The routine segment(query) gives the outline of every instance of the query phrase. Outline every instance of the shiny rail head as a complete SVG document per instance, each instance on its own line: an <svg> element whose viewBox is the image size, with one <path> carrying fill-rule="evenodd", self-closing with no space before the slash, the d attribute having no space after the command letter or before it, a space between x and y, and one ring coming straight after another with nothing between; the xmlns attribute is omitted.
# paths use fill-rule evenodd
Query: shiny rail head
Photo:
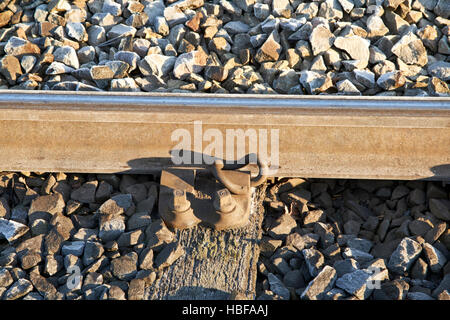
<svg viewBox="0 0 450 320"><path fill-rule="evenodd" d="M324 95L315 96L309 95L275 95L239 94L178 93L114 92L72 92L50 91L6 90L0 90L0 107L18 107L47 105L54 107L90 106L95 105L99 107L114 106L143 107L177 107L210 108L225 107L229 108L248 109L269 108L274 110L288 108L340 109L351 110L435 110L450 110L450 97L408 97L362 96L346 96Z"/></svg>

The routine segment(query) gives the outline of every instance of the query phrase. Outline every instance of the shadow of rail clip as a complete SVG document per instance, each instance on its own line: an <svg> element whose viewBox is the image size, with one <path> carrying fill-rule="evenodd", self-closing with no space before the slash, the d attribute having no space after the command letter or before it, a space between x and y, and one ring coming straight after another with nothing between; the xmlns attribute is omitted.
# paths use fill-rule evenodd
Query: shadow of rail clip
<svg viewBox="0 0 450 320"><path fill-rule="evenodd" d="M433 179L433 177L439 177L440 180L447 181L449 184L450 182L450 164L441 164L443 165L438 165L431 168L430 169L431 172L433 172L434 176L429 178L423 180L436 180L435 178Z"/></svg>
<svg viewBox="0 0 450 320"><path fill-rule="evenodd" d="M133 173L148 172L150 168L161 169L174 167L197 168L207 168L213 165L217 161L224 162L223 170L228 170L245 169L257 174L258 168L258 160L255 154L248 154L236 160L232 160L215 157L209 155L188 150L176 150L171 150L168 157L156 157L140 158L129 160L127 163L130 168L131 169L119 172L117 172L122 174ZM173 162L174 157L183 159L182 163Z"/></svg>

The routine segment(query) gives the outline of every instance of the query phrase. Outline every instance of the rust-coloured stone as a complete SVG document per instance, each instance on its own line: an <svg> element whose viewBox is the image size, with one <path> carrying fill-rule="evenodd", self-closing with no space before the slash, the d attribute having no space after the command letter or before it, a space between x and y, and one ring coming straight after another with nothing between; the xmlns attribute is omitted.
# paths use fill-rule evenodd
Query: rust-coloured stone
<svg viewBox="0 0 450 320"><path fill-rule="evenodd" d="M14 15L12 11L6 10L8 11L0 12L0 27L4 27L5 26L9 23L13 15Z"/></svg>
<svg viewBox="0 0 450 320"><path fill-rule="evenodd" d="M16 56L21 56L27 54L40 54L41 52L40 48L35 44L31 42L21 38L13 36L9 39L4 48L5 53L8 54Z"/></svg>
<svg viewBox="0 0 450 320"><path fill-rule="evenodd" d="M186 26L188 27L195 32L197 32L199 28L201 19L203 18L203 14L201 12L197 12L195 16L188 21L186 22Z"/></svg>
<svg viewBox="0 0 450 320"><path fill-rule="evenodd" d="M51 32L50 31L54 28L58 26L50 22L46 21L39 23L39 32L41 36L51 36Z"/></svg>
<svg viewBox="0 0 450 320"><path fill-rule="evenodd" d="M7 55L1 59L0 64L0 73L5 77L9 84L13 85L16 81L18 77L18 76L22 75L22 73L20 63L18 59L14 56L10 55Z"/></svg>

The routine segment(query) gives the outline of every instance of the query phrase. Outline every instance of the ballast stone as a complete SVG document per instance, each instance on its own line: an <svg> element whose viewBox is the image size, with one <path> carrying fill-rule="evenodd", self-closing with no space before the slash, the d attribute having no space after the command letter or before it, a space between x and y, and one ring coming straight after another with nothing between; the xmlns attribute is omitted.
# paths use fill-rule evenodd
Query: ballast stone
<svg viewBox="0 0 450 320"><path fill-rule="evenodd" d="M337 37L334 41L333 45L338 48L346 51L350 55L352 59L357 60L357 65L358 69L363 69L367 67L369 59L370 54L369 50L369 46L370 42L362 37L354 35L355 36L343 37Z"/></svg>
<svg viewBox="0 0 450 320"><path fill-rule="evenodd" d="M183 79L193 72L197 74L201 72L206 65L207 57L205 53L201 51L192 51L188 53L184 53L177 57L175 63L173 67L173 73L175 77L179 79Z"/></svg>
<svg viewBox="0 0 450 320"><path fill-rule="evenodd" d="M308 300L320 300L324 298L326 293L334 287L337 278L336 274L336 270L332 267L326 265L322 270L308 285L301 295L301 299Z"/></svg>
<svg viewBox="0 0 450 320"><path fill-rule="evenodd" d="M144 57L144 59L140 60L138 63L139 68L143 75L147 76L150 75L154 75L160 77L167 76L173 69L177 60L177 57L170 56L166 56L159 54L151 54Z"/></svg>
<svg viewBox="0 0 450 320"><path fill-rule="evenodd" d="M333 44L335 40L335 36L331 32L325 25L321 24L314 28L309 38L311 45L312 50L314 55L318 55L327 51Z"/></svg>
<svg viewBox="0 0 450 320"><path fill-rule="evenodd" d="M404 238L397 247L390 257L387 266L390 271L398 274L402 274L408 271L412 265L419 256L422 250L422 246L417 242L409 238Z"/></svg>
<svg viewBox="0 0 450 320"><path fill-rule="evenodd" d="M370 274L362 270L356 270L352 272L344 274L341 278L337 279L336 286L344 290L350 294L356 297L360 300L363 300L369 297L372 292L373 288L371 288L369 282Z"/></svg>
<svg viewBox="0 0 450 320"><path fill-rule="evenodd" d="M428 61L426 48L421 41L414 33L410 32L403 36L391 49L393 53L403 61L408 64L414 64L422 66L426 65Z"/></svg>
<svg viewBox="0 0 450 320"><path fill-rule="evenodd" d="M13 220L9 220L1 218L0 219L0 235L9 242L11 242L18 239L27 233L29 229L28 226Z"/></svg>
<svg viewBox="0 0 450 320"><path fill-rule="evenodd" d="M274 274L270 273L268 275L268 279L271 291L282 298L282 299L287 300L290 298L290 294L289 289L287 289L280 279L277 278Z"/></svg>
<svg viewBox="0 0 450 320"><path fill-rule="evenodd" d="M22 278L16 281L4 294L4 299L7 300L17 300L31 292L33 290L33 286L30 281Z"/></svg>

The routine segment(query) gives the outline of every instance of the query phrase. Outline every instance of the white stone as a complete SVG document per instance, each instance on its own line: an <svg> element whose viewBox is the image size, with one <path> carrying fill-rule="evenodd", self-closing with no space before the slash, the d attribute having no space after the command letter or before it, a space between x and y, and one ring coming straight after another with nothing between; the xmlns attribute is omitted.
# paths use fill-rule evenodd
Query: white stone
<svg viewBox="0 0 450 320"><path fill-rule="evenodd" d="M368 283L370 276L371 275L362 270L357 270L350 273L345 274L340 278L336 282L336 286L342 289L361 300L363 300L369 297L373 290L373 288L369 288Z"/></svg>
<svg viewBox="0 0 450 320"><path fill-rule="evenodd" d="M58 0L54 1L51 1L49 4L53 6L50 8L50 12L62 12L67 11L71 9L71 6L69 2L65 0Z"/></svg>
<svg viewBox="0 0 450 320"><path fill-rule="evenodd" d="M177 60L177 57L161 55L162 54L151 54L144 57L138 64L140 70L142 74L146 76L150 75L154 75L160 77L168 75L172 70Z"/></svg>
<svg viewBox="0 0 450 320"><path fill-rule="evenodd" d="M48 15L47 4L41 4L34 9L34 15L33 15L35 22L45 22Z"/></svg>
<svg viewBox="0 0 450 320"><path fill-rule="evenodd" d="M425 255L426 260L432 272L437 273L444 267L447 262L447 259L443 253L430 244L428 243L424 243L423 246L423 251Z"/></svg>
<svg viewBox="0 0 450 320"><path fill-rule="evenodd" d="M178 24L182 24L186 22L189 18L185 12L181 9L178 7L174 6L170 6L164 9L164 17L170 27L174 26Z"/></svg>
<svg viewBox="0 0 450 320"><path fill-rule="evenodd" d="M354 70L353 72L357 81L363 85L368 88L373 88L376 86L375 77L374 73L370 71L364 70Z"/></svg>
<svg viewBox="0 0 450 320"><path fill-rule="evenodd" d="M255 3L253 7L255 17L259 19L259 20L263 20L267 18L269 16L270 12L270 8L268 4L262 3Z"/></svg>
<svg viewBox="0 0 450 320"><path fill-rule="evenodd" d="M397 247L395 251L391 255L387 266L390 271L398 274L402 274L405 272L407 272L412 265L419 256L422 250L421 245L417 242L409 238L404 238Z"/></svg>
<svg viewBox="0 0 450 320"><path fill-rule="evenodd" d="M339 49L344 50L350 55L352 59L358 60L358 68L363 69L367 66L370 54L369 49L370 41L359 36L353 35L355 36L343 37L337 37L334 42L334 46Z"/></svg>
<svg viewBox="0 0 450 320"><path fill-rule="evenodd" d="M304 300L319 300L323 299L328 291L332 289L336 281L336 270L329 266L325 266L319 274L312 280L301 294L300 297Z"/></svg>
<svg viewBox="0 0 450 320"><path fill-rule="evenodd" d="M112 216L112 217L101 219L99 226L99 238L106 242L108 241L115 240L124 232L126 227L125 224L123 216Z"/></svg>
<svg viewBox="0 0 450 320"><path fill-rule="evenodd" d="M54 60L65 64L66 65L75 69L79 69L79 63L77 54L74 48L70 46L62 46L64 47L59 47L53 52Z"/></svg>
<svg viewBox="0 0 450 320"><path fill-rule="evenodd" d="M128 72L135 70L140 59L140 57L137 53L130 51L119 51L114 54L114 60L117 60L125 62L130 66L128 70Z"/></svg>
<svg viewBox="0 0 450 320"><path fill-rule="evenodd" d="M268 275L268 279L271 291L285 300L289 300L290 296L289 288L288 290L284 285L274 274L270 273Z"/></svg>
<svg viewBox="0 0 450 320"><path fill-rule="evenodd" d="M231 34L244 33L248 32L250 29L250 27L246 24L240 21L230 21L223 27L227 32Z"/></svg>
<svg viewBox="0 0 450 320"><path fill-rule="evenodd" d="M361 95L361 93L351 81L347 79L345 79L336 83L336 87L339 95Z"/></svg>
<svg viewBox="0 0 450 320"><path fill-rule="evenodd" d="M95 48L92 46L86 46L78 50L77 55L80 63L83 64L94 60L95 58Z"/></svg>
<svg viewBox="0 0 450 320"><path fill-rule="evenodd" d="M29 229L27 226L21 223L11 220L0 218L0 234L9 242L13 241L19 238L25 234Z"/></svg>
<svg viewBox="0 0 450 320"><path fill-rule="evenodd" d="M63 245L61 251L62 249L62 253L64 256L70 254L74 255L79 257L80 256L84 253L83 252L85 246L85 242L83 241L73 241L73 242Z"/></svg>
<svg viewBox="0 0 450 320"><path fill-rule="evenodd" d="M399 71L391 71L393 72L388 72L383 74L379 77L376 84L385 90L394 90L399 87L403 86L405 84L406 80L405 76Z"/></svg>
<svg viewBox="0 0 450 320"><path fill-rule="evenodd" d="M163 0L153 0L155 1L151 2L146 1L145 4L144 12L146 13L149 18L149 22L152 24L154 23L154 19L159 16L163 16L165 7L164 2Z"/></svg>
<svg viewBox="0 0 450 320"><path fill-rule="evenodd" d="M358 250L359 249L350 248L346 248L342 254L345 259L352 258L359 262L359 263L364 262L366 262L374 259L374 257L370 254L366 252Z"/></svg>
<svg viewBox="0 0 450 320"><path fill-rule="evenodd" d="M322 24L313 29L313 30L310 35L309 39L311 44L311 47L314 55L318 55L327 51L333 44L335 40L334 36L329 29L324 25Z"/></svg>
<svg viewBox="0 0 450 320"><path fill-rule="evenodd" d="M352 0L338 0L343 9L346 13L350 13L354 7L354 4Z"/></svg>
<svg viewBox="0 0 450 320"><path fill-rule="evenodd" d="M104 27L109 29L110 28L116 25L121 21L121 17L116 17L109 13L105 13L101 12L103 13L95 13L91 18L93 25L96 25Z"/></svg>
<svg viewBox="0 0 450 320"><path fill-rule="evenodd" d="M29 55L24 55L20 61L21 65L25 72L25 73L29 73L32 69L34 66L37 60L35 56Z"/></svg>
<svg viewBox="0 0 450 320"><path fill-rule="evenodd" d="M102 26L94 25L88 29L88 43L92 46L96 46L106 41L106 34L105 30Z"/></svg>
<svg viewBox="0 0 450 320"><path fill-rule="evenodd" d="M326 75L317 72L311 71L301 71L299 81L306 90L307 90L309 94L317 94L326 90L333 84L329 82Z"/></svg>
<svg viewBox="0 0 450 320"><path fill-rule="evenodd" d="M375 37L382 36L386 35L389 31L389 30L385 25L382 19L382 18L375 14L368 17L366 24L367 25L368 37Z"/></svg>
<svg viewBox="0 0 450 320"><path fill-rule="evenodd" d="M136 92L140 91L139 87L136 83L133 78L125 78L121 79L115 79L111 80L111 84L110 85L111 91L131 91Z"/></svg>
<svg viewBox="0 0 450 320"><path fill-rule="evenodd" d="M81 241L96 240L98 235L98 231L95 229L80 228L75 235L73 235L72 239L75 240Z"/></svg>
<svg viewBox="0 0 450 320"><path fill-rule="evenodd" d="M27 40L14 36L10 37L3 49L6 54L17 56L25 53L26 54L33 54L40 53L39 47L34 44L33 44Z"/></svg>
<svg viewBox="0 0 450 320"><path fill-rule="evenodd" d="M26 280L27 279L19 278L4 294L3 299L8 300L15 300L20 298L26 295L33 290L33 286L30 281Z"/></svg>
<svg viewBox="0 0 450 320"><path fill-rule="evenodd" d="M317 14L321 17L323 17L326 19L330 19L339 20L343 18L343 11L341 6L338 1L339 0L324 0L320 5L319 14Z"/></svg>
<svg viewBox="0 0 450 320"><path fill-rule="evenodd" d="M428 73L430 76L434 76L444 81L449 81L450 79L450 62L438 61L428 65L427 68Z"/></svg>
<svg viewBox="0 0 450 320"><path fill-rule="evenodd" d="M392 48L391 51L404 62L409 65L414 64L422 66L426 65L428 62L427 52L421 40L412 32L409 32L401 38Z"/></svg>
<svg viewBox="0 0 450 320"><path fill-rule="evenodd" d="M173 73L176 78L181 79L186 76L192 73L196 73L197 74L201 72L206 65L207 57L203 52L197 51L190 51L192 52L182 54L176 58L175 64L173 69Z"/></svg>
<svg viewBox="0 0 450 320"><path fill-rule="evenodd" d="M293 9L291 5L289 0L277 0L272 2L272 8L273 6L272 14L277 17L277 16L290 17L291 14Z"/></svg>
<svg viewBox="0 0 450 320"><path fill-rule="evenodd" d="M113 26L110 31L107 32L107 37L108 39L112 39L121 36L126 36L130 35L133 36L135 35L137 30L134 27L125 25L126 24L120 24Z"/></svg>
<svg viewBox="0 0 450 320"><path fill-rule="evenodd" d="M166 36L169 34L170 28L169 30L169 25L164 17L159 17L156 17L154 21L154 31L164 36Z"/></svg>
<svg viewBox="0 0 450 320"><path fill-rule="evenodd" d="M105 13L109 13L113 15L114 16L120 16L122 12L121 5L117 3L112 0L104 0L102 10Z"/></svg>
<svg viewBox="0 0 450 320"><path fill-rule="evenodd" d="M85 28L83 24L79 22L67 22L65 27L67 35L72 38L78 41L82 41L86 33L86 32Z"/></svg>
<svg viewBox="0 0 450 320"><path fill-rule="evenodd" d="M303 255L309 272L312 277L316 277L319 274L320 270L324 264L324 257L322 253L314 248L310 248L308 249L303 249L302 252Z"/></svg>
<svg viewBox="0 0 450 320"><path fill-rule="evenodd" d="M289 31L294 32L296 31L303 25L307 22L306 18L302 17L298 19L289 19L281 18L280 20L280 24L281 28Z"/></svg>

